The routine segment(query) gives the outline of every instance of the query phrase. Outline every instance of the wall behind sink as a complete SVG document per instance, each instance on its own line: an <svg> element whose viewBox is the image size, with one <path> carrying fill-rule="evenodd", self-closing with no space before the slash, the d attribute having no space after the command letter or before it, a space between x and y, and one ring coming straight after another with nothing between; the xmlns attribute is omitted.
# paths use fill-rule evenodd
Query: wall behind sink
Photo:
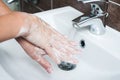
<svg viewBox="0 0 120 80"><path fill-rule="evenodd" d="M109 17L107 19L107 24L111 26L113 28L119 31L120 31L120 0L111 0L115 2L116 3L109 3L108 11L109 13Z"/></svg>
<svg viewBox="0 0 120 80"><path fill-rule="evenodd" d="M29 1L34 1L32 0L20 0L21 4L21 11L32 13L43 11L52 9L61 7L66 6L72 6L77 9L87 14L89 14L90 10L90 6L89 4L85 4L85 6L83 3L76 1L78 0L33 0L35 1L38 3L31 2ZM115 2L113 5L113 3L109 3L108 7L109 16L106 21L107 25L108 25L117 30L120 31L120 14L119 16L120 12L120 0L111 0ZM98 4L103 8L101 9L105 10L105 5L106 4L102 3L97 2L97 4Z"/></svg>

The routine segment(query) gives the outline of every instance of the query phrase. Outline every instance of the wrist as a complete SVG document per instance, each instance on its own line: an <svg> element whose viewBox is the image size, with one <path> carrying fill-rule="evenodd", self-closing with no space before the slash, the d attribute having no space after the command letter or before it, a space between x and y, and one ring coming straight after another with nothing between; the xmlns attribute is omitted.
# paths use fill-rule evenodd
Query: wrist
<svg viewBox="0 0 120 80"><path fill-rule="evenodd" d="M16 36L17 37L23 37L29 35L31 26L31 23L30 14L25 13L21 12L15 12L12 14L16 15L18 27L20 27L18 32Z"/></svg>
<svg viewBox="0 0 120 80"><path fill-rule="evenodd" d="M25 19L24 24L21 29L20 32L21 36L23 37L27 37L31 34L33 33L33 34L37 32L38 32L38 31L40 27L41 26L37 24L40 24L39 18L33 15L29 14L27 14L27 18Z"/></svg>

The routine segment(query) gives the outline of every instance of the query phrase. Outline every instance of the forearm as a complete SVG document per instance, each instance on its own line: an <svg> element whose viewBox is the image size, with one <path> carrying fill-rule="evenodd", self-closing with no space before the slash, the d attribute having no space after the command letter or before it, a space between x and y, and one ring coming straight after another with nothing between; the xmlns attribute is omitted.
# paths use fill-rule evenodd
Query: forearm
<svg viewBox="0 0 120 80"><path fill-rule="evenodd" d="M7 14L11 12L13 11L11 10L10 9L7 5L6 7L5 3L1 0L0 0L0 16L3 15Z"/></svg>
<svg viewBox="0 0 120 80"><path fill-rule="evenodd" d="M21 16L21 13L15 12L11 13L6 15L0 16L0 42L6 40L13 38L16 38L18 36L21 29L21 26L22 28L24 23L25 17L23 13Z"/></svg>
<svg viewBox="0 0 120 80"><path fill-rule="evenodd" d="M8 14L12 12L12 10L1 0L0 1L0 16ZM12 26L7 26L10 27L6 29L8 29ZM4 35L2 34L0 35L4 36L5 34ZM6 23L8 24L7 21ZM9 32L8 30L7 32ZM1 33L3 33L2 31ZM12 33L11 35L13 35ZM2 26L1 25L1 27L2 27ZM4 28L5 28L5 27L4 26ZM15 29L15 28L14 27L14 29ZM1 29L0 28L0 30L1 30ZM3 30L3 29L2 28L2 30ZM5 30L4 29L4 31L5 31ZM6 32L6 34L7 34L7 33ZM10 35L9 34L9 36L10 36ZM4 38L4 40L5 40L5 39Z"/></svg>
<svg viewBox="0 0 120 80"><path fill-rule="evenodd" d="M45 56L46 52L45 52L41 49L30 43L21 37L20 37L16 38L16 39L23 48L27 53L27 54L33 58L35 60L42 66L44 67L42 68L46 68L45 69L49 74L51 71L51 66L49 62L42 57L43 53ZM1 26L0 27L0 33L1 31L0 36L0 41L2 41L12 38L16 37L16 34L18 34L20 25L17 24L21 24L17 22L19 22L17 17L14 15L14 18L12 17L8 19L4 19L4 20L0 17L0 23L1 21L0 25L3 25ZM9 12L13 12L1 1L3 0L0 0L0 16L5 15L11 13ZM36 55L36 54L33 53L38 53L38 52L40 53ZM2 24L6 22L8 24ZM7 16L6 16L7 18L9 17ZM7 25L11 24L10 25L10 26ZM17 30L16 28L17 26ZM14 20L11 20L12 19ZM8 21L5 21L6 20ZM1 22L2 21L4 22ZM15 25L16 24L18 25Z"/></svg>

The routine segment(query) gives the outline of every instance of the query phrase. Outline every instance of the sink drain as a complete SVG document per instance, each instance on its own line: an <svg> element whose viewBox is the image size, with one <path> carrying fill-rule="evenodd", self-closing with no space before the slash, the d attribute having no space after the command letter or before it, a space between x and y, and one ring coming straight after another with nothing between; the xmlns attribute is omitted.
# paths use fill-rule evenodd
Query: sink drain
<svg viewBox="0 0 120 80"><path fill-rule="evenodd" d="M68 71L73 70L76 66L76 64L74 64L62 61L59 65L58 63L58 67L63 70Z"/></svg>

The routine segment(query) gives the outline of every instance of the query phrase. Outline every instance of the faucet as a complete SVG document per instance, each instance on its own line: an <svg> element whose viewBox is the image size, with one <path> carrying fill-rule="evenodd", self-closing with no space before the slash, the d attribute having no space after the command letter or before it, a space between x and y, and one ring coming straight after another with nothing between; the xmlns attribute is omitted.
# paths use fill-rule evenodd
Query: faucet
<svg viewBox="0 0 120 80"><path fill-rule="evenodd" d="M107 7L106 9L107 6L105 6L106 11L101 10L103 9L98 5L99 4L93 3L98 1L101 2L105 2L106 5L108 3L108 0L78 0L76 1L81 1L85 4L86 3L90 3L91 9L90 14L86 14L88 15L84 14L72 20L73 24L73 27L77 29L81 29L83 27L89 27L89 31L94 34L101 35L105 33L106 20L105 22L105 20L108 15L107 11ZM87 25L86 23L87 21ZM98 23L95 23L96 22Z"/></svg>
<svg viewBox="0 0 120 80"><path fill-rule="evenodd" d="M10 4L14 2L17 2L19 0L8 0L7 3Z"/></svg>

